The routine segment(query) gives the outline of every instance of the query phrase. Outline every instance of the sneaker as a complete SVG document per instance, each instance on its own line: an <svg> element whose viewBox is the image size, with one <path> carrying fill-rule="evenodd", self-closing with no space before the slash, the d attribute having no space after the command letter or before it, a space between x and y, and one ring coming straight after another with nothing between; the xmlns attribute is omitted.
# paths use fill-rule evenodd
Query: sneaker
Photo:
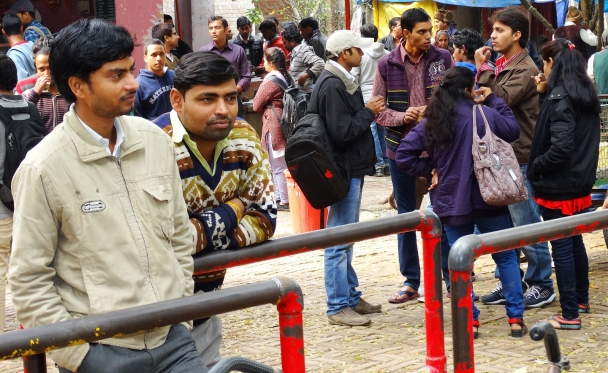
<svg viewBox="0 0 608 373"><path fill-rule="evenodd" d="M348 307L335 314L328 317L329 323L331 325L359 326L365 326L371 324L371 319L368 317L362 316L350 308Z"/></svg>
<svg viewBox="0 0 608 373"><path fill-rule="evenodd" d="M383 166L379 166L375 168L375 172L374 176L379 177L383 177L384 175L384 168Z"/></svg>
<svg viewBox="0 0 608 373"><path fill-rule="evenodd" d="M288 212L290 211L289 206L289 204L277 204L277 210L280 211Z"/></svg>
<svg viewBox="0 0 608 373"><path fill-rule="evenodd" d="M386 164L384 165L384 169L383 171L385 176L390 176L390 168L388 164Z"/></svg>
<svg viewBox="0 0 608 373"><path fill-rule="evenodd" d="M360 300L356 307L353 310L359 314L361 315L366 314L377 313L381 313L382 311L382 306L379 304L374 305L366 301L362 298L360 298Z"/></svg>
<svg viewBox="0 0 608 373"><path fill-rule="evenodd" d="M545 288L533 284L525 295L523 302L525 308L534 308L541 307L548 304L552 303L556 297L555 293Z"/></svg>
<svg viewBox="0 0 608 373"><path fill-rule="evenodd" d="M495 288L490 294L482 296L480 299L483 304L495 305L502 304L506 303L506 300L504 296L501 282L498 282Z"/></svg>

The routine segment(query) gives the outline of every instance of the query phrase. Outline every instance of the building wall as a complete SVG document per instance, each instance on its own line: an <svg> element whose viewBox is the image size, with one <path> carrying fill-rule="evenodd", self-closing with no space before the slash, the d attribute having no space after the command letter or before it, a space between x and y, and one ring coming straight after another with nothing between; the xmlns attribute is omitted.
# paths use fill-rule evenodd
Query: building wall
<svg viewBox="0 0 608 373"><path fill-rule="evenodd" d="M285 0L263 0L260 4L260 8L264 17L265 17L271 14L278 18L280 23L287 20L279 14L279 10L285 7Z"/></svg>
<svg viewBox="0 0 608 373"><path fill-rule="evenodd" d="M173 0L163 0L163 13L166 14L171 15L175 22L175 1Z"/></svg>
<svg viewBox="0 0 608 373"><path fill-rule="evenodd" d="M244 16L247 9L253 8L252 0L223 0L221 1L215 1L215 15L221 15L227 20L229 25L234 33L238 32L236 29L236 21L240 16Z"/></svg>

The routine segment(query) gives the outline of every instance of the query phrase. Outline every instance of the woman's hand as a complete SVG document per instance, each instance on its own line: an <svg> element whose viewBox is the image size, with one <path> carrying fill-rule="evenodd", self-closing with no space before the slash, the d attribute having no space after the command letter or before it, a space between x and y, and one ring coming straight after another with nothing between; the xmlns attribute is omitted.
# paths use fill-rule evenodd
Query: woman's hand
<svg viewBox="0 0 608 373"><path fill-rule="evenodd" d="M535 76L532 76L531 78L535 83L537 85L542 82L546 82L547 80L544 74L542 73L539 74Z"/></svg>
<svg viewBox="0 0 608 373"><path fill-rule="evenodd" d="M475 94L474 101L477 104L483 104L485 100L492 92L490 88L488 87L480 87L479 89L475 90Z"/></svg>
<svg viewBox="0 0 608 373"><path fill-rule="evenodd" d="M433 169L431 172L432 176L430 188L429 186L428 190L430 191L434 189L437 186L438 182L438 177L436 169Z"/></svg>

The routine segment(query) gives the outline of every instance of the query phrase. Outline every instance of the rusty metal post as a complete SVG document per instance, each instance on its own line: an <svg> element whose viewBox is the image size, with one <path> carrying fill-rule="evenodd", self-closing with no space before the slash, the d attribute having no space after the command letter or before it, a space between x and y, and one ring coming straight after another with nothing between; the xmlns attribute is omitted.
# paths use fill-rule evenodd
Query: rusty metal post
<svg viewBox="0 0 608 373"><path fill-rule="evenodd" d="M23 373L47 373L46 360L46 355L43 353L30 356L23 356Z"/></svg>
<svg viewBox="0 0 608 373"><path fill-rule="evenodd" d="M277 305L277 309L279 313L279 323L281 350L282 368L285 373L305 373L304 343L303 332L303 321L302 312L304 307L303 302L303 296L299 286L293 286L293 282L289 283L279 279L274 279L280 289L282 295Z"/></svg>
<svg viewBox="0 0 608 373"><path fill-rule="evenodd" d="M472 284L470 280L470 274L473 269L474 260L481 256L514 249L533 244L596 231L608 227L608 209L596 212L586 213L573 216L479 235L468 235L457 240L450 250L449 261L449 266L451 286L451 303L452 317L454 373L474 373L474 350L472 324Z"/></svg>
<svg viewBox="0 0 608 373"><path fill-rule="evenodd" d="M423 223L416 229L421 231L423 250L424 282L425 312L426 342L427 346L426 367L426 371L430 373L445 373L447 370L447 361L445 353L443 308L442 277L442 269L441 242L442 227L438 217L430 210L420 211Z"/></svg>

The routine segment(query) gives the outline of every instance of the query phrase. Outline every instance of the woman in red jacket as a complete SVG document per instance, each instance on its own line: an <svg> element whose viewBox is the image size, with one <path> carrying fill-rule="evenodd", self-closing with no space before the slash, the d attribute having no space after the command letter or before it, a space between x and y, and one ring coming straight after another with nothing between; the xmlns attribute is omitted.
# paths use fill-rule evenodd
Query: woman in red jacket
<svg viewBox="0 0 608 373"><path fill-rule="evenodd" d="M278 210L289 211L289 206L286 179L284 173L287 168L285 160L285 152L286 140L281 130L280 121L283 109L283 99L284 91L275 80L279 80L286 86L292 85L293 81L286 69L286 58L284 52L279 48L274 47L264 50L264 67L268 73L261 84L253 101L253 110L262 114L262 145L268 151L270 167L274 180L275 194Z"/></svg>

